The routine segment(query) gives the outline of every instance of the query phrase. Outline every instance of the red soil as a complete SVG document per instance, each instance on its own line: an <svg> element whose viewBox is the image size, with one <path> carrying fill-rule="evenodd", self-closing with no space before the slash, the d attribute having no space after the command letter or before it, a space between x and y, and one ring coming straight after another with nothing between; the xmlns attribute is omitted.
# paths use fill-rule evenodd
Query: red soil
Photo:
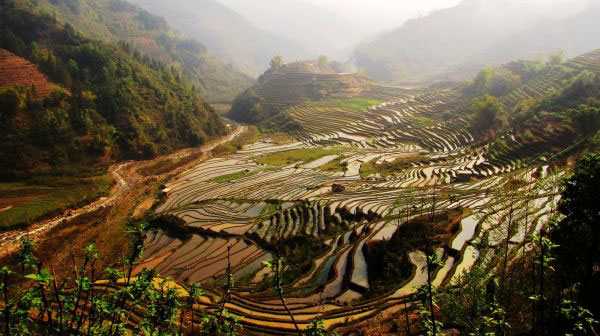
<svg viewBox="0 0 600 336"><path fill-rule="evenodd" d="M49 96L51 91L59 86L50 82L46 76L39 71L38 67L25 59L17 56L6 50L0 48L0 90L9 88L20 87L24 87L33 92L32 96L34 100L41 100Z"/></svg>

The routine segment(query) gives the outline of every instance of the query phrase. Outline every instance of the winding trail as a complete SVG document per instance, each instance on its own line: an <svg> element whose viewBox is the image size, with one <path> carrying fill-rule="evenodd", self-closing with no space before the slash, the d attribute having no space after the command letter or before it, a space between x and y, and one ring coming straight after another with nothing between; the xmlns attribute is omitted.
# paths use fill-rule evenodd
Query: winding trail
<svg viewBox="0 0 600 336"><path fill-rule="evenodd" d="M88 214L103 208L112 206L121 200L124 195L134 187L144 182L144 178L136 173L138 167L154 161L172 158L180 158L188 156L196 152L202 152L202 157L198 160L205 160L210 157L212 150L216 147L232 140L243 133L247 130L247 126L240 125L232 132L228 135L198 148L188 148L148 161L129 161L116 164L109 167L109 171L115 183L108 195L100 198L85 206L74 210L68 210L64 213L55 217L34 223L24 229L14 230L0 233L0 258L7 256L15 252L18 248L20 239L26 236L28 236L35 241L40 241L44 239L46 233L64 221L70 221L84 214ZM169 174L169 172L156 176L159 177Z"/></svg>

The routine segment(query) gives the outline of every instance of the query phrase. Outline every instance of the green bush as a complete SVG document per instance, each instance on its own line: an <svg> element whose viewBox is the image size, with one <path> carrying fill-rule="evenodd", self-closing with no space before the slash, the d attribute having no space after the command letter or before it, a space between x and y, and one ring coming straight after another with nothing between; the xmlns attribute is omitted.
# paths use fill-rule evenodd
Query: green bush
<svg viewBox="0 0 600 336"><path fill-rule="evenodd" d="M20 99L19 94L15 89L7 89L0 92L0 114L3 118L7 118L12 116L16 112L19 107L20 103Z"/></svg>
<svg viewBox="0 0 600 336"><path fill-rule="evenodd" d="M487 95L473 99L472 104L472 109L474 116L472 124L472 130L478 132L484 131L484 130L494 126L497 123L504 112L503 106L495 96Z"/></svg>

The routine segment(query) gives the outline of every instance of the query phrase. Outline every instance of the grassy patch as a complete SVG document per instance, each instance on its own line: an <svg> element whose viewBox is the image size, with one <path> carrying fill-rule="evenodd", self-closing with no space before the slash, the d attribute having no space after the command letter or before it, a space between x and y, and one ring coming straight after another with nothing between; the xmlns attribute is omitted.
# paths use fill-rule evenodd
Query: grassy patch
<svg viewBox="0 0 600 336"><path fill-rule="evenodd" d="M315 108L326 106L330 107L332 106L346 109L355 110L359 110L361 111L373 106L379 105L382 101L378 99L364 98L348 98L344 99L339 98L335 99L331 99L312 102L307 102L305 106Z"/></svg>
<svg viewBox="0 0 600 336"><path fill-rule="evenodd" d="M437 123L435 120L425 116L411 116L410 119L416 124L422 127L431 127L436 125Z"/></svg>
<svg viewBox="0 0 600 336"><path fill-rule="evenodd" d="M384 177L392 175L410 167L410 163L424 159L422 155L416 154L411 154L397 159L391 162L387 162L380 164L376 164L377 159L368 162L362 163L360 170L360 176L365 177L374 174L379 174Z"/></svg>
<svg viewBox="0 0 600 336"><path fill-rule="evenodd" d="M345 171L347 167L347 163L343 162L341 162L347 158L345 156L341 156L337 158L319 167L318 166L318 170L329 172L345 172Z"/></svg>
<svg viewBox="0 0 600 336"><path fill-rule="evenodd" d="M256 126L249 126L246 132L243 133L231 141L217 146L213 150L213 154L217 156L223 156L235 153L237 151L243 148L245 145L254 143L260 140L263 135L260 131Z"/></svg>
<svg viewBox="0 0 600 336"><path fill-rule="evenodd" d="M215 177L210 180L212 182L221 183L228 182L242 178L247 176L251 176L256 174L261 170L253 170L251 171L242 171L225 175Z"/></svg>
<svg viewBox="0 0 600 336"><path fill-rule="evenodd" d="M259 216L263 217L265 216L269 216L273 214L278 212L280 208L279 204L269 203L267 203L267 204L261 211Z"/></svg>
<svg viewBox="0 0 600 336"><path fill-rule="evenodd" d="M288 144L294 142L295 140L290 134L283 132L270 132L268 133L263 133L262 135L262 139L267 139L271 141L272 143L277 144Z"/></svg>
<svg viewBox="0 0 600 336"><path fill-rule="evenodd" d="M112 185L112 180L108 174L100 177L88 178L47 178L32 180L28 182L10 183L0 183L0 209L8 209L0 212L0 231L22 227L39 219L59 214L67 209L81 206L105 194Z"/></svg>
<svg viewBox="0 0 600 336"><path fill-rule="evenodd" d="M305 148L299 149L292 150L273 153L265 156L257 158L256 163L272 166L278 166L291 164L297 162L310 162L318 159L324 156L329 155L338 154L339 150L332 149L310 148Z"/></svg>

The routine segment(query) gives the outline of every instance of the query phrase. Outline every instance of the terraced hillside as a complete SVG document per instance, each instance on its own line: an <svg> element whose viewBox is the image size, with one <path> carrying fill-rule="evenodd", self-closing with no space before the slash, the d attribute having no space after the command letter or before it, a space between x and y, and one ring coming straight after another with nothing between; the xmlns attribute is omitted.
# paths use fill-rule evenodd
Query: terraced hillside
<svg viewBox="0 0 600 336"><path fill-rule="evenodd" d="M567 118L561 125L542 115L480 135L472 134L471 96L466 93L467 83L415 89L378 86L357 75L316 73L304 68L271 74L253 92L264 109L259 122L262 127L277 126L295 136L296 142L280 144L267 139L251 144L230 155L209 160L165 184L164 199L155 206L155 221L174 224L148 236L142 267L153 267L183 284L201 281L207 293L197 305L198 310L219 309L217 296L230 264L236 285L232 299L225 304L227 311L239 317L248 333L294 334L295 326L276 294L270 290L273 273L263 262L280 250L289 264L284 279L286 301L301 329L319 317L329 329L411 309L416 289L427 281L425 245L410 234L426 228L441 265L433 271L433 284L437 287L460 285L462 275L476 265L492 269L502 259L495 248L507 245L510 258L523 248L527 236L544 228L560 197L554 181L564 172L559 161L564 149L581 142ZM524 100L554 99L551 91L566 89L585 71L598 73L600 51L595 51L538 74L498 99L509 114ZM381 260L397 260L396 264L381 264Z"/></svg>
<svg viewBox="0 0 600 336"><path fill-rule="evenodd" d="M16 87L20 87L24 88L30 92L34 100L41 100L50 96L52 89L59 87L55 84L51 83L45 75L39 71L38 67L25 59L17 56L6 50L0 48L0 91L6 89Z"/></svg>

